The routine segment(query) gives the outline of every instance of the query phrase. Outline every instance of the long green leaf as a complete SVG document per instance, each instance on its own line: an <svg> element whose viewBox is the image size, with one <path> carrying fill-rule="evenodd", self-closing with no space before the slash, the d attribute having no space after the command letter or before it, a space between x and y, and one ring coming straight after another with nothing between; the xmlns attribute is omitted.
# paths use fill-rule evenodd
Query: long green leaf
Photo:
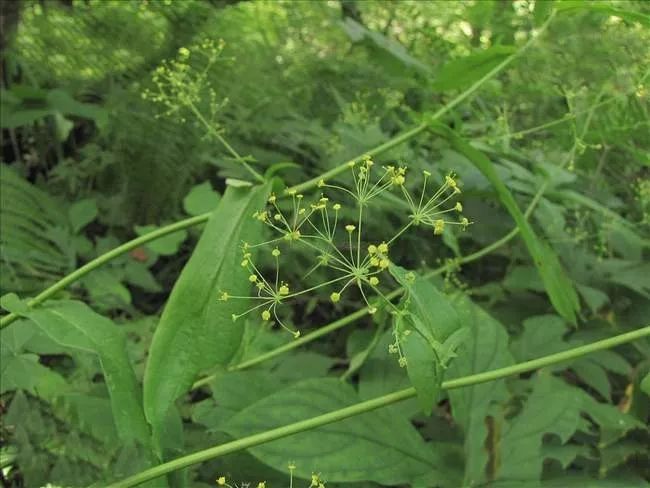
<svg viewBox="0 0 650 488"><path fill-rule="evenodd" d="M99 357L110 399L115 423L121 439L125 442L132 442L146 446L150 445L149 428L145 420L141 403L141 392L127 354L125 336L110 320L96 313L81 301L53 301L38 309L29 309L23 306L12 307L11 311L32 320L43 332L56 342L64 346L97 354Z"/></svg>
<svg viewBox="0 0 650 488"><path fill-rule="evenodd" d="M517 225L535 265L539 272L551 302L560 315L573 324L576 324L576 313L579 309L579 299L572 283L565 273L557 256L547 244L539 239L519 208L512 194L501 180L490 160L482 153L471 146L448 127L439 123L432 123L431 127L434 132L448 139L454 149L471 161L485 176L495 189L502 203L511 215Z"/></svg>
<svg viewBox="0 0 650 488"><path fill-rule="evenodd" d="M219 290L227 290L232 295L247 295L249 291L245 269L240 266L240 247L243 241L254 242L261 231L259 223L252 218L254 211L264 206L270 187L266 185L254 189L229 187L210 218L192 255L174 286L153 338L145 373L144 394L144 406L147 419L152 426L155 443L160 449L166 417L175 400L188 391L199 373L218 364L226 364L236 352L241 340L243 328L241 323L234 323L231 318L232 313L240 312L244 305L240 300L218 301Z"/></svg>

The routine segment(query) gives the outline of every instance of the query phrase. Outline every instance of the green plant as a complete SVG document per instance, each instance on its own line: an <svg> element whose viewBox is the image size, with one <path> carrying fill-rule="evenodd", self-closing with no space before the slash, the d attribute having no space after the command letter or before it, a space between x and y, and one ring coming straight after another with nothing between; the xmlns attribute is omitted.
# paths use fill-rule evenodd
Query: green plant
<svg viewBox="0 0 650 488"><path fill-rule="evenodd" d="M339 13L332 4L256 2L215 10L196 4L205 22L192 29L168 23L174 16L188 20L197 15L179 6L136 7L139 17L154 19L164 32L130 67L98 64L94 79L126 72L132 81L109 93L104 103L143 111L122 125L113 117L85 153L71 152L85 164L58 163L54 170L13 161L25 179L3 164L3 269L17 269L20 280L2 284L2 399L9 407L2 436L15 448L2 457L3 476L16 485L191 486L246 484L282 486L289 462L289 483L433 486L643 486L647 473L648 342L647 229L646 93L647 64L632 46L648 37L643 4L517 3L511 11L491 2L463 5L366 2L344 8L340 32L321 28L337 26ZM114 3L97 13L98 4L72 9L71 25L122 23L120 32L138 34L123 17L137 6ZM165 225L133 226L120 220L120 209L165 199ZM561 63L562 56L608 61L621 68L611 74ZM592 50L589 42L566 43L567 32L603 35L612 44ZM33 248L48 255L69 252L69 262L50 262L24 250ZM453 59L434 70L422 61L433 52ZM174 167L184 155L179 142L188 142L187 158L206 152L174 174ZM144 168L125 168L124 154L144 155ZM79 69L57 60L59 79L75 77ZM28 40L44 21L27 15ZM105 190L120 181L133 186L116 196ZM204 41L216 26L226 45ZM144 137L151 123L170 137ZM45 290L33 277L53 269ZM159 196L146 187L171 177ZM73 246L51 239L58 227ZM118 237L134 231L141 236L120 245ZM188 192L191 181L203 172L208 178ZM422 23L439 6L442 18ZM165 36L178 30L180 46ZM594 89L579 89L590 79Z"/></svg>

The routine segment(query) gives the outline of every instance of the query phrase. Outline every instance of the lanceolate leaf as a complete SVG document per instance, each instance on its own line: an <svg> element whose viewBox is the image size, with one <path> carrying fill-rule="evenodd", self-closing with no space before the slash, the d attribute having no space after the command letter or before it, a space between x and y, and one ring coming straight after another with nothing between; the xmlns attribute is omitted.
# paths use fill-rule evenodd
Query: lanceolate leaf
<svg viewBox="0 0 650 488"><path fill-rule="evenodd" d="M252 218L254 211L262 207L269 192L269 185L253 189L229 187L208 222L193 254L183 270L172 291L153 338L145 374L144 399L145 413L154 430L154 439L159 442L167 413L175 400L188 391L192 383L200 372L218 364L226 364L237 351L243 332L243 325L232 321L231 314L241 312L242 302L238 300L224 302L218 300L220 290L227 290L232 295L247 295L249 291L245 269L240 266L240 247L243 241L254 242L260 231L259 223Z"/></svg>
<svg viewBox="0 0 650 488"><path fill-rule="evenodd" d="M31 320L56 342L64 346L97 354L100 360L110 398L114 419L119 435L123 441L138 443L147 447L150 443L149 429L144 418L141 402L141 393L127 354L125 337L117 327L108 319L97 314L85 304L75 301L53 301L44 306L29 310L14 310L19 314Z"/></svg>
<svg viewBox="0 0 650 488"><path fill-rule="evenodd" d="M423 475L438 475L434 478L443 486L455 486L448 479L446 464L443 460L444 452L431 450L408 421L383 410L378 410L255 447L251 449L252 454L266 464L284 472L289 461L295 462L297 476L309 479L312 472L320 473L329 482L351 482L374 481L385 485L408 484L412 480ZM336 410L360 401L355 391L348 385L334 378L306 380L279 391L254 403L234 416L226 423L225 430L234 437L239 438Z"/></svg>
<svg viewBox="0 0 650 488"><path fill-rule="evenodd" d="M514 219L531 256L539 272L551 302L555 308L565 319L574 324L576 323L576 313L579 309L579 302L577 294L571 282L565 273L557 256L547 244L539 239L519 208L512 194L500 179L490 160L482 153L471 146L446 126L433 122L431 130L447 138L455 149L471 161L486 177L494 187L502 203Z"/></svg>
<svg viewBox="0 0 650 488"><path fill-rule="evenodd" d="M396 315L396 326L402 338L401 343L402 351L407 362L406 366L409 377L418 394L419 405L426 414L430 413L437 399L444 371L462 340L461 323L454 309L449 303L446 297L437 290L435 286L426 280L397 266L391 266L390 271L395 278L406 290L402 303L405 313Z"/></svg>

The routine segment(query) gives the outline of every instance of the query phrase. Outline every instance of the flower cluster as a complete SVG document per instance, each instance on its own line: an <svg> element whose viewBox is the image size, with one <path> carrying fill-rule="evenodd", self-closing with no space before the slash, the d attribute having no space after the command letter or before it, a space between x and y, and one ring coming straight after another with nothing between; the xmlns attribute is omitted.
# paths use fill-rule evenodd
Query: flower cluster
<svg viewBox="0 0 650 488"><path fill-rule="evenodd" d="M349 164L354 185L350 188L320 180L318 186L322 193L308 203L304 195L293 190L286 192L291 204L282 210L278 195L271 194L266 207L255 212L252 217L270 228L275 238L258 244L243 243L241 265L249 271L249 281L256 291L252 296L233 296L221 291L220 300L239 299L253 300L254 304L251 308L233 316L233 321L256 311L264 322L274 321L298 338L301 333L284 324L277 311L279 306L294 298L324 287L333 289L329 295L332 304L339 303L349 289L356 289L366 304L368 313L373 314L379 309L377 300L368 296L379 297L380 302L388 302L379 287L385 273L391 264L390 251L394 242L410 228L415 226L431 228L433 235L441 235L449 224L464 228L471 223L462 215L455 220L450 217L463 211L460 202L451 203L461 191L453 175L447 175L440 186L431 191L431 173L424 171L422 189L415 195L407 188L407 167L384 166L379 176L374 177L375 165L369 157L358 164ZM386 192L390 192L393 201L397 195L399 203L409 211L408 220L392 238L368 243L362 236L362 231L366 228L370 202ZM281 246L300 245L315 255L315 263L306 276L321 267L332 273L331 279L310 288L294 290L292 285L280 279ZM274 276L266 277L254 262L254 255L258 248L269 249L275 264ZM344 200L352 198L355 207L345 215L355 215L356 219L350 222L343 218Z"/></svg>
<svg viewBox="0 0 650 488"><path fill-rule="evenodd" d="M206 123L214 127L218 126L216 118L219 111L227 103L227 99L219 100L216 92L210 85L209 77L210 71L221 56L225 43L221 40L217 42L210 40L204 40L192 46L179 48L175 59L165 61L155 69L152 78L155 90L145 90L142 94L143 99L150 100L163 106L165 116L178 115L181 121L185 121L183 111L188 110L203 123ZM206 114L199 111L199 106L206 101L210 112Z"/></svg>

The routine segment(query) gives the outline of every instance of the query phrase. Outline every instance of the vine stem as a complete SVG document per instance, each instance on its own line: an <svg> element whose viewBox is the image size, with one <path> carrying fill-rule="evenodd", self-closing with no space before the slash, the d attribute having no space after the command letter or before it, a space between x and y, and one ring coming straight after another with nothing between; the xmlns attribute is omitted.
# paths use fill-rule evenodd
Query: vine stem
<svg viewBox="0 0 650 488"><path fill-rule="evenodd" d="M127 242L90 261L47 288L33 298L26 302L28 307L33 307L41 303L74 282L78 280L88 273L127 252L137 247L174 232L206 222L210 218L210 213L200 215L186 219L163 227ZM19 318L15 313L9 313L0 319L0 329L4 328Z"/></svg>
<svg viewBox="0 0 650 488"><path fill-rule="evenodd" d="M228 454L266 443L358 415L414 397L416 393L414 388L409 388L398 391L321 415L239 439L178 458L146 470L110 485L109 488L130 488L177 470ZM467 376L443 382L442 388L447 390L465 387L496 380L523 373L569 360L591 353L621 345L650 335L650 324L636 330L558 353L506 367Z"/></svg>

